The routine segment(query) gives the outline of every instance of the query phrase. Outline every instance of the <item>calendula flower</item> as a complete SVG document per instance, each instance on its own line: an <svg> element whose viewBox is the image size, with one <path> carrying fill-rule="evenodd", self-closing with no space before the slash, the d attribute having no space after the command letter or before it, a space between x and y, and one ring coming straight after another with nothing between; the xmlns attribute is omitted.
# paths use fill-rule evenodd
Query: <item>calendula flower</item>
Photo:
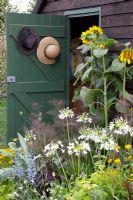
<svg viewBox="0 0 133 200"><path fill-rule="evenodd" d="M125 147L126 150L128 150L132 148L132 145L130 144L126 144Z"/></svg>
<svg viewBox="0 0 133 200"><path fill-rule="evenodd" d="M113 159L108 159L108 162L110 165L113 161Z"/></svg>
<svg viewBox="0 0 133 200"><path fill-rule="evenodd" d="M117 164L121 163L121 161L118 157L118 159L116 159L113 161Z"/></svg>
<svg viewBox="0 0 133 200"><path fill-rule="evenodd" d="M132 156L128 156L128 160L132 160Z"/></svg>
<svg viewBox="0 0 133 200"><path fill-rule="evenodd" d="M67 108L66 108L59 110L59 113L61 114L58 115L60 119L74 118L72 117L74 117L74 113L71 108L70 110L68 106Z"/></svg>
<svg viewBox="0 0 133 200"><path fill-rule="evenodd" d="M119 152L121 148L119 145L116 145L115 148L115 150Z"/></svg>
<svg viewBox="0 0 133 200"><path fill-rule="evenodd" d="M12 165L13 164L13 160L9 160L8 163L8 164Z"/></svg>
<svg viewBox="0 0 133 200"><path fill-rule="evenodd" d="M88 113L83 113L77 117L77 122L79 122L88 123L86 122L92 123L92 118L90 118Z"/></svg>
<svg viewBox="0 0 133 200"><path fill-rule="evenodd" d="M122 50L120 54L119 58L122 63L124 62L130 64L131 64L131 63L133 60L133 49L129 48L125 48L127 49Z"/></svg>

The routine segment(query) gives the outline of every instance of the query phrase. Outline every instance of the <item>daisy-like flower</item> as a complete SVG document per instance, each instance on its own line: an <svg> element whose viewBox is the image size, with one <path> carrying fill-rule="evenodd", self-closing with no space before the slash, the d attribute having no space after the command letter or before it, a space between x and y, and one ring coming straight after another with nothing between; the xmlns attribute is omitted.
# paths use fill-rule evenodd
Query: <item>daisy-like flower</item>
<svg viewBox="0 0 133 200"><path fill-rule="evenodd" d="M109 129L111 132L112 130L114 134L123 135L127 135L130 131L131 129L127 122L127 120L126 120L121 117L120 118L116 118L112 123L111 121L109 125Z"/></svg>
<svg viewBox="0 0 133 200"><path fill-rule="evenodd" d="M63 154L64 152L63 145L61 141L57 141L55 144L52 140L52 142L45 146L44 149L44 153L46 157L51 157L56 155L58 149L58 152L60 150Z"/></svg>
<svg viewBox="0 0 133 200"><path fill-rule="evenodd" d="M90 146L86 141L80 141L74 140L74 142L73 143L69 143L69 146L67 146L69 156L70 155L75 154L77 156L82 155L80 154L84 155L88 154L87 153L91 151Z"/></svg>
<svg viewBox="0 0 133 200"><path fill-rule="evenodd" d="M126 150L128 150L132 148L132 145L130 144L126 144L125 147Z"/></svg>
<svg viewBox="0 0 133 200"><path fill-rule="evenodd" d="M83 113L77 117L77 122L79 122L88 123L86 122L92 123L92 118L90 118L88 113Z"/></svg>
<svg viewBox="0 0 133 200"><path fill-rule="evenodd" d="M118 158L113 161L117 164L121 163L121 162L120 158Z"/></svg>
<svg viewBox="0 0 133 200"><path fill-rule="evenodd" d="M68 109L70 108L69 107L59 110L59 113L61 114L58 115L60 119L74 118L72 117L74 117L74 113L72 109Z"/></svg>
<svg viewBox="0 0 133 200"><path fill-rule="evenodd" d="M126 62L125 63L131 64L131 63L133 60L133 49L129 48L125 48L127 49L122 50L119 57L119 58L122 63Z"/></svg>

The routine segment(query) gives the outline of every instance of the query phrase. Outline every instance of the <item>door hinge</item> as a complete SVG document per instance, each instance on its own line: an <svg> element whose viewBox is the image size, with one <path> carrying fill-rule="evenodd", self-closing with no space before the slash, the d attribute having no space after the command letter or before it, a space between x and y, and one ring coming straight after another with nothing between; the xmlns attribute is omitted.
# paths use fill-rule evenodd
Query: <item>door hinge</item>
<svg viewBox="0 0 133 200"><path fill-rule="evenodd" d="M7 83L15 83L16 81L16 76L7 76Z"/></svg>

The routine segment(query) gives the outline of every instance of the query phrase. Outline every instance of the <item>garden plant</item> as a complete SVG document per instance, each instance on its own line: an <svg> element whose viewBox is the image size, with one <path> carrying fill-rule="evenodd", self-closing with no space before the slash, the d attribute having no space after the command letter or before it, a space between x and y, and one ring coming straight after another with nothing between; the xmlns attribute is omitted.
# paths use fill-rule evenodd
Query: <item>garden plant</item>
<svg viewBox="0 0 133 200"><path fill-rule="evenodd" d="M129 44L120 44L121 51L114 55L112 50L114 46L118 45L118 42L104 35L103 30L99 27L93 26L81 34L81 39L83 43L79 48L85 57L85 62L78 65L75 74L77 79L75 83L80 82L80 87L75 92L74 100L81 99L86 107L88 105L88 111L77 115L73 110L68 107L64 108L58 110L57 118L54 122L54 125L51 125L52 129L42 121L42 116L40 112L33 115L32 125L30 129L26 129L24 137L18 132L18 137L9 142L8 147L0 149L0 200L22 200L26 199L39 200L43 199L58 200L133 200L133 148L132 144L133 128L124 115L131 110L133 98L126 89L126 83L127 79L132 79L133 67L130 65L133 60L133 51ZM96 120L96 116L100 113L102 124ZM45 137L46 135L52 135L50 140ZM59 136L59 138L53 136L52 133ZM114 113L110 115L113 109Z"/></svg>

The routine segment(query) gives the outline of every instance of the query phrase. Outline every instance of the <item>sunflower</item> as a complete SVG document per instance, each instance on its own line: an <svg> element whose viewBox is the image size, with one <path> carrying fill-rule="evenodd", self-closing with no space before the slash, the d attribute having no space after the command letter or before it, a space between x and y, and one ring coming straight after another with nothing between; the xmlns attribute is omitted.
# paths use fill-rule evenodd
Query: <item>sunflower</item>
<svg viewBox="0 0 133 200"><path fill-rule="evenodd" d="M81 39L83 43L88 45L93 41L95 41L94 37L93 39L89 39L86 37L89 37L91 35L96 34L96 37L98 37L98 36L103 34L103 31L101 27L95 26L90 27L88 30L87 30L83 32L82 31L81 38ZM105 48L103 46L102 44L102 48Z"/></svg>
<svg viewBox="0 0 133 200"><path fill-rule="evenodd" d="M130 64L131 64L131 63L133 60L133 49L129 48L125 48L127 49L122 50L120 54L119 58L122 63L124 62Z"/></svg>

